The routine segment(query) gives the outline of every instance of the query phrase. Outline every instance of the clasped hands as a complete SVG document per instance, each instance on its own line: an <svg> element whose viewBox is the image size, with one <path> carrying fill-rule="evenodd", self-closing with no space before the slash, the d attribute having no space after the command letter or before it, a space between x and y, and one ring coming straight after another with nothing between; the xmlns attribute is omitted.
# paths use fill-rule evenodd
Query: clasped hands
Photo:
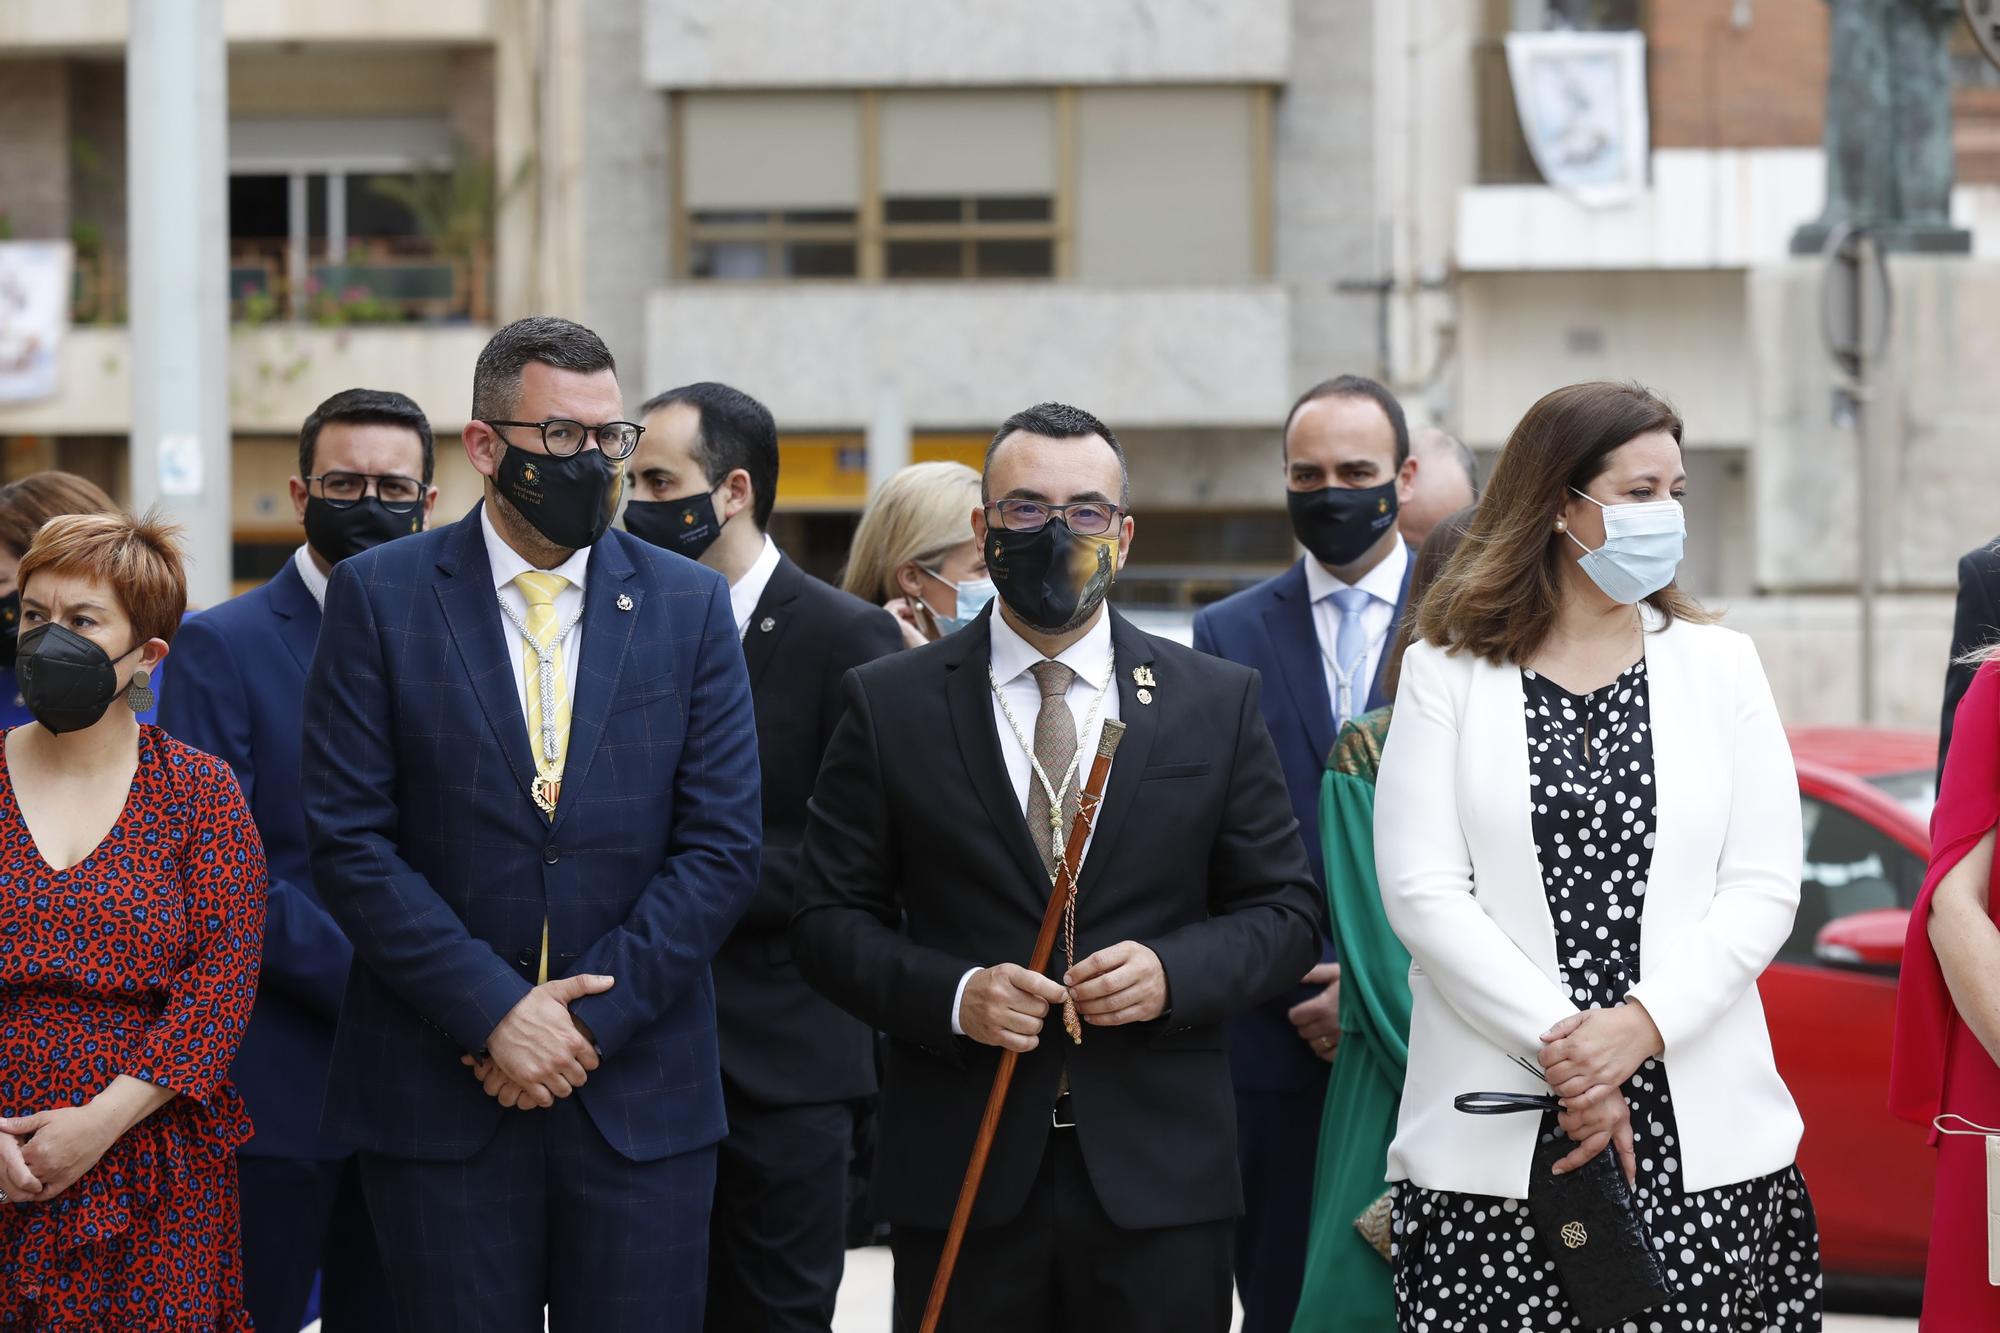
<svg viewBox="0 0 2000 1333"><path fill-rule="evenodd" d="M1609 1145L1615 1148L1629 1184L1636 1183L1636 1166L1630 1110L1621 1088L1646 1060L1662 1053L1664 1044L1658 1029L1641 1002L1629 999L1618 1006L1584 1011L1566 1018L1542 1035L1538 1059L1546 1081L1563 1103L1557 1123L1578 1146L1554 1167L1555 1174L1563 1174L1586 1165Z"/></svg>
<svg viewBox="0 0 2000 1333"><path fill-rule="evenodd" d="M460 1060L503 1107L522 1110L548 1108L583 1085L601 1063L592 1032L567 1009L575 1000L612 989L613 977L589 974L552 980L535 987L507 1014L489 1036L484 1059L465 1054Z"/></svg>
<svg viewBox="0 0 2000 1333"><path fill-rule="evenodd" d="M1094 1026L1116 1026L1155 1019L1167 1010L1168 988L1164 968L1154 950L1133 941L1123 941L1078 961L1059 982L1010 962L979 970L965 983L957 1019L964 1034L975 1042L1021 1053L1035 1050L1047 1014L1067 997L1074 1000L1081 1020Z"/></svg>

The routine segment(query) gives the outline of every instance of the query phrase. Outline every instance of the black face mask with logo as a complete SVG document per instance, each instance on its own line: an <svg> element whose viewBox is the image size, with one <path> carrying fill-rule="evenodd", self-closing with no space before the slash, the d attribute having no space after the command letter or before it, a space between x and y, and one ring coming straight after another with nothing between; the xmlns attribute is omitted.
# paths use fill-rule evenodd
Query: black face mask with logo
<svg viewBox="0 0 2000 1333"><path fill-rule="evenodd" d="M140 649L136 646L115 660L95 643L65 627L45 622L20 636L16 669L22 700L38 722L53 734L81 731L100 720L120 692L115 664Z"/></svg>
<svg viewBox="0 0 2000 1333"><path fill-rule="evenodd" d="M1399 509L1396 482L1392 480L1379 486L1361 489L1334 486L1312 491L1288 491L1287 504L1293 530L1300 543L1323 565L1338 567L1349 565L1366 553L1396 522Z"/></svg>
<svg viewBox="0 0 2000 1333"><path fill-rule="evenodd" d="M308 498L304 524L308 542L312 549L330 564L336 564L356 554L402 536L422 531L424 518L421 505L406 513L394 513L373 496L368 496L346 507L336 507L319 496Z"/></svg>
<svg viewBox="0 0 2000 1333"><path fill-rule="evenodd" d="M690 559L699 560L720 536L721 522L713 504L713 492L705 492L678 500L660 501L631 501L625 507L625 525L628 532L655 546L678 553Z"/></svg>
<svg viewBox="0 0 2000 1333"><path fill-rule="evenodd" d="M557 547L572 551L591 547L608 528L620 497L620 470L597 449L587 449L566 458L525 451L508 444L501 459L495 479L501 493L542 536Z"/></svg>

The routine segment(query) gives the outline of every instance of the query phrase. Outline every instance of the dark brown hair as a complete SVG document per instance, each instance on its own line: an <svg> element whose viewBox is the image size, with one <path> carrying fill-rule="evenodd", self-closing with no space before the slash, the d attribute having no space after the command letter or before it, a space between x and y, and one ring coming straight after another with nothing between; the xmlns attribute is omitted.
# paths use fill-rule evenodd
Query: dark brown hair
<svg viewBox="0 0 2000 1333"><path fill-rule="evenodd" d="M0 487L0 546L17 559L24 555L45 523L60 515L95 513L114 514L120 512L113 500L97 485L83 477L71 473L51 470L32 474Z"/></svg>
<svg viewBox="0 0 2000 1333"><path fill-rule="evenodd" d="M1509 437L1465 540L1467 548L1425 598L1418 611L1416 637L1455 653L1468 652L1493 662L1524 663L1533 658L1554 627L1563 599L1562 568L1569 539L1554 528L1573 491L1584 491L1606 468L1612 453L1638 436L1661 431L1682 443L1682 420L1664 400L1637 384L1590 382L1555 390L1533 405ZM1712 622L1714 618L1673 584L1645 599L1666 621Z"/></svg>
<svg viewBox="0 0 2000 1333"><path fill-rule="evenodd" d="M1395 637L1384 678L1384 696L1393 703L1400 681L1400 671L1404 655L1415 636L1418 618L1417 611L1424 598L1441 577L1458 551L1477 513L1477 504L1459 510L1440 521L1418 550L1406 600L1406 611Z"/></svg>

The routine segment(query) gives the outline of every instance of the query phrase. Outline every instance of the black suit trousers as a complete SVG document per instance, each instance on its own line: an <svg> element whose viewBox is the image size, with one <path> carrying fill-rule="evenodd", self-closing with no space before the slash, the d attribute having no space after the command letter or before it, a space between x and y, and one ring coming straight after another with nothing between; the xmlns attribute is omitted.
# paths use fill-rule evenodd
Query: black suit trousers
<svg viewBox="0 0 2000 1333"><path fill-rule="evenodd" d="M1024 1209L1011 1221L967 1233L940 1325L940 1333L1097 1333L1118 1328L1150 1333L1227 1333L1232 1318L1231 1243L1235 1223L1227 1220L1156 1229L1119 1229L1097 1200L1074 1130L1052 1131ZM918 1333L944 1237L943 1231L897 1226L892 1240L895 1268L895 1333Z"/></svg>
<svg viewBox="0 0 2000 1333"><path fill-rule="evenodd" d="M828 1333L844 1268L848 1178L855 1114L852 1102L777 1107L758 1102L725 1077L730 1136L720 1145L710 1234L708 1299L705 1326L709 1333Z"/></svg>

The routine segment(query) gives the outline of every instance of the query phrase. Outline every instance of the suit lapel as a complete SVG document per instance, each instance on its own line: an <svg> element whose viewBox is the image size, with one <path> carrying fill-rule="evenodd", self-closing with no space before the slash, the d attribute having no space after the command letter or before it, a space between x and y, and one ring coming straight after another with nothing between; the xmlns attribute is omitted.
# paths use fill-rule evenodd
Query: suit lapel
<svg viewBox="0 0 2000 1333"><path fill-rule="evenodd" d="M321 607L307 587L294 562L289 561L270 582L269 606L278 622L277 630L279 637L302 670L309 673L322 619Z"/></svg>
<svg viewBox="0 0 2000 1333"><path fill-rule="evenodd" d="M570 729L564 760L563 785L552 826L558 829L575 803L575 794L587 776L604 730L612 702L616 697L635 627L643 613L644 590L633 582L635 568L615 537L608 533L593 546L588 566L583 615L579 625L583 635L573 698Z"/></svg>
<svg viewBox="0 0 2000 1333"><path fill-rule="evenodd" d="M972 787L1000 838L1025 878L1021 881L1039 906L1046 904L1048 875L1029 835L1020 800L1012 790L993 717L993 705L988 670L991 656L990 619L995 612L990 608L977 621L951 635L946 642L959 650L946 664L948 674L946 688L948 707L961 757Z"/></svg>
<svg viewBox="0 0 2000 1333"><path fill-rule="evenodd" d="M753 611L743 644L747 670L753 691L757 688L764 671L775 657L789 630L792 618L788 609L801 590L805 576L790 559L781 555Z"/></svg>
<svg viewBox="0 0 2000 1333"><path fill-rule="evenodd" d="M1412 614L1414 609L1408 604L1416 562L1417 552L1406 545L1407 555L1404 574L1393 617L1380 654L1365 709L1372 710L1382 707L1388 702L1385 691L1388 670L1405 616Z"/></svg>
<svg viewBox="0 0 2000 1333"><path fill-rule="evenodd" d="M1154 650L1150 639L1112 609L1113 675L1120 702L1119 717L1126 729L1113 759L1105 791L1078 884L1079 897L1103 875L1103 866L1112 859L1117 837L1133 808L1137 792L1159 725L1159 716L1175 699L1172 689L1176 682L1161 679L1150 691L1153 702L1141 703L1137 697L1136 668L1153 664ZM1090 763L1094 762L1094 752L1084 757L1083 780L1087 781Z"/></svg>
<svg viewBox="0 0 2000 1333"><path fill-rule="evenodd" d="M436 566L445 576L434 587L454 644L489 726L515 774L524 795L531 800L535 776L517 684L504 636L480 521L479 506L456 525L455 537Z"/></svg>
<svg viewBox="0 0 2000 1333"><path fill-rule="evenodd" d="M1265 625L1273 643L1275 663L1307 733L1312 754L1322 757L1332 751L1332 709L1302 561L1294 566L1273 588L1276 600L1264 612Z"/></svg>

